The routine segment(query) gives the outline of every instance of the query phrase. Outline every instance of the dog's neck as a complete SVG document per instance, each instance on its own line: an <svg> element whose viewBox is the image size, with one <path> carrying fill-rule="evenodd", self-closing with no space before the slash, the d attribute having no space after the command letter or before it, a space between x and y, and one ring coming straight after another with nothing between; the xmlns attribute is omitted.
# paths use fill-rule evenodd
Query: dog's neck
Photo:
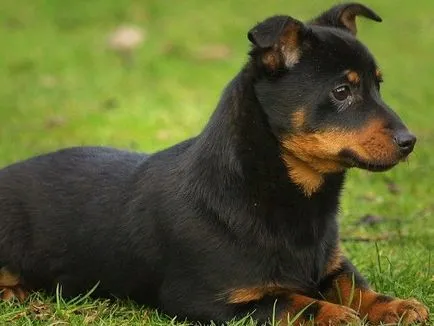
<svg viewBox="0 0 434 326"><path fill-rule="evenodd" d="M322 183L315 193L307 196L304 190L288 176L288 169L281 157L281 150L280 143L270 129L267 118L256 97L253 86L254 78L247 68L238 74L225 90L216 110L204 130L198 137L191 150L195 151L197 155L190 155L201 162L194 165L193 175L207 176L208 182L212 182L214 188L214 196L222 200L226 197L230 206L241 210L243 205L254 207L251 212L259 212L259 205L267 212L266 206L281 208L282 215L291 214L293 218L315 219L320 215L335 215L338 206L340 192L344 178L344 173L337 173L323 176ZM287 220L289 216L281 216ZM292 209L298 214L292 214Z"/></svg>

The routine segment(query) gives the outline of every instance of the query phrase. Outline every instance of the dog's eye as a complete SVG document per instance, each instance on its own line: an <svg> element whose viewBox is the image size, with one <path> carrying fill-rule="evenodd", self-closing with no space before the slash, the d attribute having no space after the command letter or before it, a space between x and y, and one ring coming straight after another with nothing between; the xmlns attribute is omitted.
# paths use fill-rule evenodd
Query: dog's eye
<svg viewBox="0 0 434 326"><path fill-rule="evenodd" d="M339 101L344 101L351 95L351 91L348 85L343 85L336 88L332 91L332 93L335 99Z"/></svg>

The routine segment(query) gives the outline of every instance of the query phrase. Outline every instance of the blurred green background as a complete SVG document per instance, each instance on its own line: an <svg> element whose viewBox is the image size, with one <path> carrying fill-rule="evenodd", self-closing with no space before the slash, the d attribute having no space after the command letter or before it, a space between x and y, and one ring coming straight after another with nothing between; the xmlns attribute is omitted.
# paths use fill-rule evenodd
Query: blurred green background
<svg viewBox="0 0 434 326"><path fill-rule="evenodd" d="M308 19L335 2L331 1L211 1L189 0L185 1L83 0L70 1L52 0L0 0L0 27L0 87L0 163L4 164L39 152L75 144L100 144L154 150L170 145L200 131L214 107L222 89L245 62L248 45L246 33L253 24L267 16L276 13L286 13L301 19ZM360 19L359 37L368 45L377 58L385 74L384 97L402 116L420 137L421 143L432 138L430 101L433 97L431 78L434 74L432 59L434 44L434 2L428 0L399 3L392 0L372 1L364 1L377 11L384 20L381 24ZM127 70L119 58L107 45L109 36L116 28L127 24L143 29L144 41L134 52L134 64Z"/></svg>
<svg viewBox="0 0 434 326"><path fill-rule="evenodd" d="M257 21L275 13L288 14L306 20L331 6L335 1L232 0L213 1L115 0L0 0L0 165L62 147L77 145L103 145L147 151L162 149L201 131L217 102L224 86L238 71L247 58L248 44L246 33ZM362 2L372 8L385 20L381 24L359 19L359 37L374 53L383 71L385 82L382 87L383 97L399 114L418 138L416 149L409 161L386 173L376 174L360 171L350 171L342 211L342 232L346 250L374 285L382 291L401 296L417 296L433 308L434 304L434 269L431 257L434 246L434 110L432 106L434 99L434 1L367 0ZM113 35L121 26L129 26L137 31L144 40L133 49L128 58L113 49ZM374 225L357 222L367 214L375 219Z"/></svg>

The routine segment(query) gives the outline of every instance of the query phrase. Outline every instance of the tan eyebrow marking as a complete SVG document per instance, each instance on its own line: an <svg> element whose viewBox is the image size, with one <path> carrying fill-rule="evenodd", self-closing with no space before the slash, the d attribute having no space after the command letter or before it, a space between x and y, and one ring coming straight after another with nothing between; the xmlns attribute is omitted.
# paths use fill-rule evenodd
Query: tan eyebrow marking
<svg viewBox="0 0 434 326"><path fill-rule="evenodd" d="M378 80L379 81L383 81L383 75L380 69L378 68L376 68L375 74Z"/></svg>
<svg viewBox="0 0 434 326"><path fill-rule="evenodd" d="M349 82L353 84L357 84L360 83L360 77L358 73L350 70L346 72L346 75Z"/></svg>

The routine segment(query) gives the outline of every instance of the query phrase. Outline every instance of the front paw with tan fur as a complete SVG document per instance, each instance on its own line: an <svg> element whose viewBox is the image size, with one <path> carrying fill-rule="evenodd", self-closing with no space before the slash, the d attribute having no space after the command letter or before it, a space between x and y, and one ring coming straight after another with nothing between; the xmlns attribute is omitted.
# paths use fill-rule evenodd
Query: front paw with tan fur
<svg viewBox="0 0 434 326"><path fill-rule="evenodd" d="M368 311L367 320L373 325L380 325L380 323L391 325L396 325L401 322L401 325L409 325L417 323L424 325L428 325L429 315L428 308L418 301L414 299L409 299L405 300L399 299L395 299L389 302L377 302L373 304Z"/></svg>
<svg viewBox="0 0 434 326"><path fill-rule="evenodd" d="M329 303L322 306L320 310L318 315L316 316L314 326L324 326L337 325L335 326L343 325L347 326L348 325L356 325L360 323L360 320L357 312L352 309L348 307Z"/></svg>

